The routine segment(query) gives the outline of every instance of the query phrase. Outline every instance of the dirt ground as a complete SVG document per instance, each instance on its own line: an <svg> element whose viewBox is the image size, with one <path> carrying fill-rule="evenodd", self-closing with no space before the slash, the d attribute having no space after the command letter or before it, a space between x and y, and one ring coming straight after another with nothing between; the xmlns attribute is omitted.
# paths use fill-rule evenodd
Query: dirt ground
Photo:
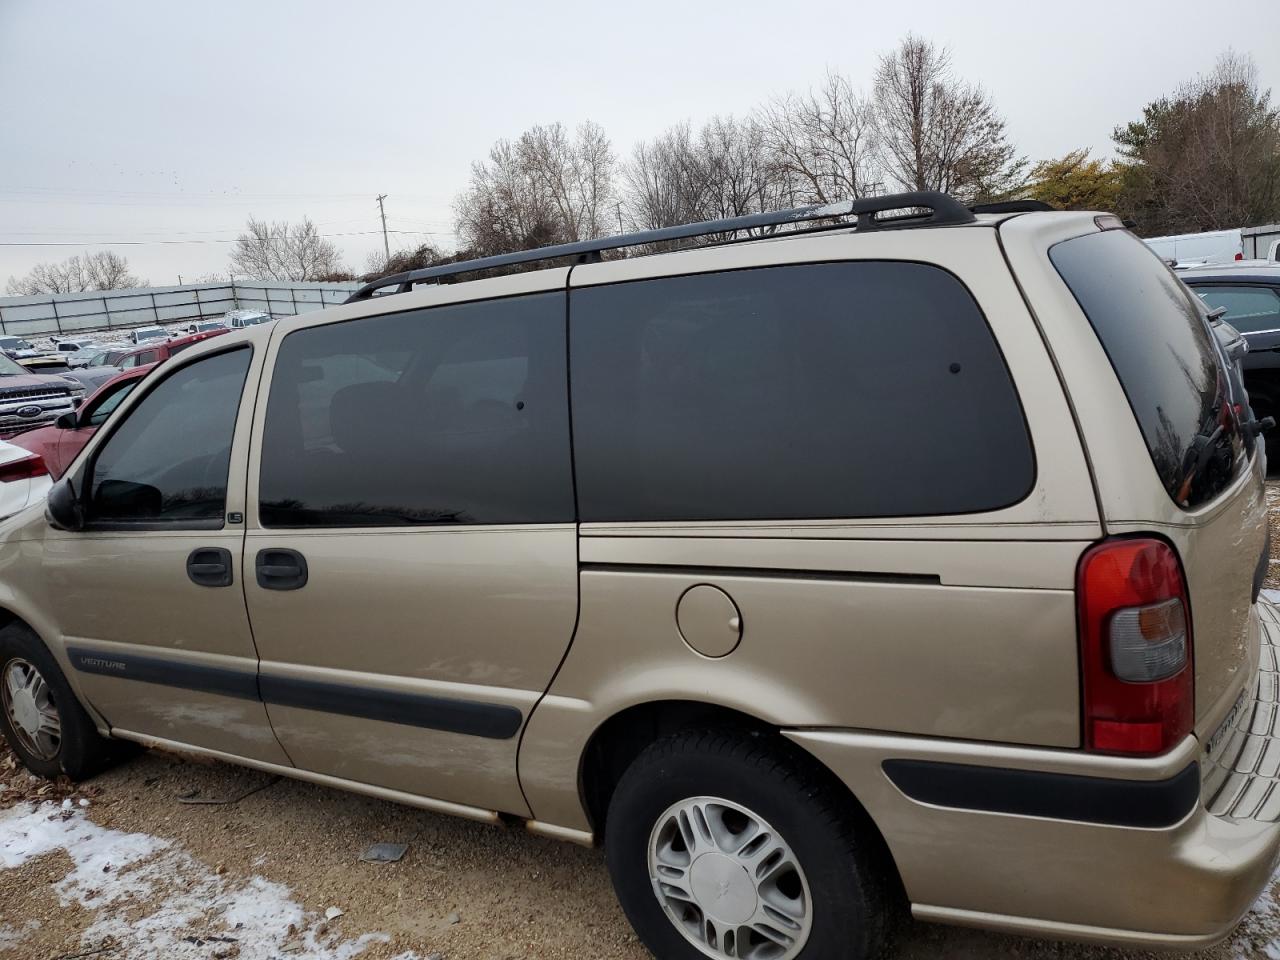
<svg viewBox="0 0 1280 960"><path fill-rule="evenodd" d="M513 829L485 826L222 764L197 762L157 753L144 754L84 785L49 785L23 772L7 749L0 745L0 957L30 960L351 960L509 960L513 958L646 958L612 895L601 852L541 839ZM907 922L891 955L899 960L1009 958L1032 960L1115 960L1170 956L1015 938ZM1229 942L1197 955L1208 960L1280 959L1280 906L1268 890ZM1274 530L1270 586L1280 588L1280 485L1269 488ZM378 841L408 845L403 859L394 863L362 863L361 853ZM182 802L232 799L223 805Z"/></svg>

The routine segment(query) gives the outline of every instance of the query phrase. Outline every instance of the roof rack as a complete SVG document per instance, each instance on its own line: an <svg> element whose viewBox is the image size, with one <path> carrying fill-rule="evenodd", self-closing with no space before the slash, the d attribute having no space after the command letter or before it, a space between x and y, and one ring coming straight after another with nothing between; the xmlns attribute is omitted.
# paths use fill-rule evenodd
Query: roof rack
<svg viewBox="0 0 1280 960"><path fill-rule="evenodd" d="M992 202L976 204L969 208L976 214L995 214L1033 212L1051 212L1056 209L1047 202L1034 199L1021 199L1015 200Z"/></svg>
<svg viewBox="0 0 1280 960"><path fill-rule="evenodd" d="M872 198L801 207L782 211L755 214L562 244L408 271L378 279L364 285L344 302L350 303L372 298L377 290L398 286L397 292L407 292L417 283L506 266L563 258L577 258L580 263L599 261L602 251L662 242L856 215L858 231L965 224L975 221L973 212L950 196L942 192L924 191L901 193ZM927 211L884 217L877 214L901 211Z"/></svg>

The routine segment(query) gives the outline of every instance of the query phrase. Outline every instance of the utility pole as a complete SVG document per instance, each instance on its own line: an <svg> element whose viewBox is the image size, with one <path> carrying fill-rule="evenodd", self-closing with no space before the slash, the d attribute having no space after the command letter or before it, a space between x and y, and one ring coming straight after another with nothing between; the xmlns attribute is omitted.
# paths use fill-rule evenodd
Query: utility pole
<svg viewBox="0 0 1280 960"><path fill-rule="evenodd" d="M384 251L387 263L390 257L385 211L383 202L388 195L383 194L376 197L380 210L384 240Z"/></svg>
<svg viewBox="0 0 1280 960"><path fill-rule="evenodd" d="M618 226L619 234L624 233L622 210L622 206L621 202L616 202L616 209L618 221Z"/></svg>

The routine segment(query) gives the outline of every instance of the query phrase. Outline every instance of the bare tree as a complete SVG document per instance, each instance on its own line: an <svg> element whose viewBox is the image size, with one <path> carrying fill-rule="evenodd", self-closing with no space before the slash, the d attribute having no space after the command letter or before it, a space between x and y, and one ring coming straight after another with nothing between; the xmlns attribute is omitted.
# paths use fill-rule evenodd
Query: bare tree
<svg viewBox="0 0 1280 960"><path fill-rule="evenodd" d="M298 223L260 221L251 217L244 232L239 235L230 255L232 274L262 280L314 281L347 274L336 246L321 236L312 221L305 217Z"/></svg>
<svg viewBox="0 0 1280 960"><path fill-rule="evenodd" d="M483 255L598 237L608 232L608 216L615 193L615 164L610 143L599 125L587 121L577 128L572 139L561 124L531 127L515 141L500 140L491 148L488 160L473 164L471 181L466 191L455 201L456 231L462 244Z"/></svg>
<svg viewBox="0 0 1280 960"><path fill-rule="evenodd" d="M794 203L825 203L874 195L882 185L875 110L873 103L856 89L847 77L829 72L822 87L803 94L791 93L772 101L761 109L759 116L767 147L781 173L789 181Z"/></svg>
<svg viewBox="0 0 1280 960"><path fill-rule="evenodd" d="M781 169L774 161L767 147L764 128L754 119L738 120L732 117L717 117L702 128L698 141L699 155L706 179L701 209L703 219L740 216L786 206L787 183Z"/></svg>
<svg viewBox="0 0 1280 960"><path fill-rule="evenodd" d="M948 51L909 34L897 49L881 58L876 72L873 96L882 158L889 176L905 189L946 191L968 201L1005 196L1020 187L1026 162L1017 156L1007 137L1005 124L988 95L978 86L967 84L954 76Z"/></svg>
<svg viewBox="0 0 1280 960"><path fill-rule="evenodd" d="M707 174L689 123L684 122L670 128L651 140L637 143L622 175L625 186L625 206L629 228L637 230L655 229L694 221L702 218L704 196L707 190Z"/></svg>
<svg viewBox="0 0 1280 960"><path fill-rule="evenodd" d="M769 152L764 127L754 119L739 120L731 117L714 117L695 134L688 123L679 124L650 141L638 144L622 175L627 187L626 201L627 219L634 229L651 229L700 220L710 220L759 212L786 204L788 190L785 173Z"/></svg>
<svg viewBox="0 0 1280 960"><path fill-rule="evenodd" d="M109 250L70 257L62 262L37 264L25 277L8 279L6 293L16 296L28 296L49 293L61 293L128 288L147 285L145 281L130 273L127 259Z"/></svg>

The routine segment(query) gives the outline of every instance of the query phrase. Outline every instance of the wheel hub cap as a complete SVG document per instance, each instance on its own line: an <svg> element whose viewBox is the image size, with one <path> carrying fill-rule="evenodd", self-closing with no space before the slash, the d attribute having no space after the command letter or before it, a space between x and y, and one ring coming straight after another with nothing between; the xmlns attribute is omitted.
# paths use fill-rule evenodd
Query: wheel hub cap
<svg viewBox="0 0 1280 960"><path fill-rule="evenodd" d="M49 687L35 666L26 660L15 658L6 664L0 680L0 700L10 725L21 747L39 760L53 760L60 750L60 718Z"/></svg>
<svg viewBox="0 0 1280 960"><path fill-rule="evenodd" d="M698 905L712 918L730 924L743 924L755 913L758 903L755 887L746 869L729 857L719 854L709 853L701 856L694 862L690 870L691 891Z"/></svg>
<svg viewBox="0 0 1280 960"><path fill-rule="evenodd" d="M25 689L18 692L14 697L13 710L15 725L32 737L37 731L39 726L39 712L31 693Z"/></svg>
<svg viewBox="0 0 1280 960"><path fill-rule="evenodd" d="M804 949L812 924L811 898L805 874L789 845L768 822L744 806L717 798L697 797L675 803L660 816L650 835L648 863L653 891L670 921L704 955L722 960L792 960Z"/></svg>

